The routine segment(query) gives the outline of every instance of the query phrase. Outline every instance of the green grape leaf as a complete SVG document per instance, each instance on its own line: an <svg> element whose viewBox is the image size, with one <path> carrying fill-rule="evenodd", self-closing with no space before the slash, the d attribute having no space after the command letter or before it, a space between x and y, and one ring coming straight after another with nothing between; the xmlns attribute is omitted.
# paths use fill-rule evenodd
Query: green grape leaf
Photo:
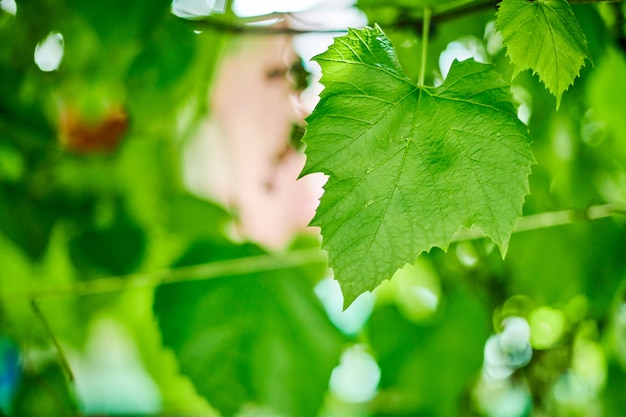
<svg viewBox="0 0 626 417"><path fill-rule="evenodd" d="M460 229L475 226L495 241L504 256L528 188L528 176L534 160L526 127L517 118L508 86L489 65L468 61L454 62L445 83L435 88L420 87L405 77L390 43L379 27L348 31L348 35L337 38L327 51L314 58L322 65L324 89L317 107L309 117L305 137L307 160L303 174L322 172L330 176L312 225L321 226L324 249L328 252L329 262L344 293L344 306L348 305L361 293L374 288L406 263L413 262L419 253L437 246L445 249Z"/></svg>
<svg viewBox="0 0 626 417"><path fill-rule="evenodd" d="M204 397L225 416L232 416L248 407L263 409L272 415L317 417L327 389L332 369L338 364L341 350L346 340L330 322L313 290L313 283L325 274L324 262L305 266L198 281L173 283L159 287L155 294L154 311L158 319L164 344L172 349L176 355L182 373L191 379L197 392ZM200 241L195 243L179 262L178 266L263 255L263 250L251 244L235 245L229 242Z"/></svg>
<svg viewBox="0 0 626 417"><path fill-rule="evenodd" d="M514 75L526 69L532 69L549 90L556 97L558 109L563 92L567 90L579 73L589 55L586 38L567 0L504 0L499 5L496 21L497 28L501 32L508 55L514 67Z"/></svg>

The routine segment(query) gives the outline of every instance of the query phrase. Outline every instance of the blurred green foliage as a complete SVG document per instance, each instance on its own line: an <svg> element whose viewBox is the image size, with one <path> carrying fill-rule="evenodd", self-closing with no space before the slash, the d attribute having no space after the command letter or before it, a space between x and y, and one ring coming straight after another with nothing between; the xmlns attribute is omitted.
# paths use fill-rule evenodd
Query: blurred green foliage
<svg viewBox="0 0 626 417"><path fill-rule="evenodd" d="M356 335L343 335L324 312L334 308L330 300L316 298L315 285L327 272L319 258L250 272L230 271L203 281L201 267L225 260L255 263L269 254L255 243L231 241L228 231L232 216L224 206L191 195L182 184L181 149L199 119L208 112L206 94L225 45L237 36L214 29L196 35L191 24L172 15L170 0L93 2L74 0L18 1L15 15L0 7L0 330L0 416L132 415L351 416L617 416L624 411L626 375L626 228L622 215L588 222L584 215L571 224L514 234L505 260L487 240L466 241L421 255L411 274L405 270L375 292L375 306L360 313L365 324ZM513 80L513 92L526 108L535 164L524 212L529 215L626 201L626 129L623 100L626 93L626 57L623 4L572 5L588 43L591 60L555 109L555 100L531 72L523 72ZM357 5L388 34L407 73L416 80L420 65L422 6L433 7L433 19L426 83L442 80L438 57L454 41L473 49L508 79L513 70L493 26L496 10L491 1L361 1ZM352 400L328 384L343 351L354 344L365 345L380 370L378 389L367 399ZM63 35L64 55L57 71L42 72L33 60L35 46L53 31ZM175 272L181 281L192 275L193 281L154 285ZM302 247L316 251L318 242L295 244L285 256ZM227 23L237 18L227 9L224 15L208 17ZM110 333L99 324L111 321L118 326ZM360 385L358 370L353 370L352 385ZM462 14L449 13L457 7L471 7ZM41 313L34 311L31 298L36 298Z"/></svg>
<svg viewBox="0 0 626 417"><path fill-rule="evenodd" d="M346 340L328 320L322 307L313 292L313 285L323 277L325 269L323 263L317 266L227 277L208 281L168 284L157 288L154 307L165 345L172 347L177 354L182 372L188 375L199 393L205 396L226 415L234 415L244 403L265 404L283 415L316 416L328 386L328 378ZM221 244L206 240L196 242L174 265L183 266L262 254L263 250L253 245ZM207 379L208 369L212 375Z"/></svg>

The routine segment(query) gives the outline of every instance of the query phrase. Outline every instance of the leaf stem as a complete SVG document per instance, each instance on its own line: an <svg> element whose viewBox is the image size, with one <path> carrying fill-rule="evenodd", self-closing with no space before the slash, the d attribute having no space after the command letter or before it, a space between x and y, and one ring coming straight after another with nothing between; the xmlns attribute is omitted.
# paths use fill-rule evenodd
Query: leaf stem
<svg viewBox="0 0 626 417"><path fill-rule="evenodd" d="M418 84L420 86L424 86L424 82L425 76L426 66L428 47L430 27L431 13L431 8L424 8L423 23L422 43L421 54L421 63Z"/></svg>
<svg viewBox="0 0 626 417"><path fill-rule="evenodd" d="M343 35L347 32L347 28L331 28L327 29L309 28L297 28L286 26L260 26L248 24L266 20L270 18L290 17L295 18L299 13L272 13L267 15L254 16L249 18L241 19L237 22L230 22L208 17L195 20L185 20L194 30L212 30L223 33L261 35L292 35L312 33ZM456 3L446 4L441 7L437 7L431 18L431 23L440 23L475 13L479 13L491 9L495 9L500 0L462 1ZM626 3L626 0L567 0L570 4L617 3ZM400 20L385 27L399 28L406 27L406 22ZM412 11L410 8L396 7L399 12ZM410 23L415 24L424 20L410 20ZM375 7L388 7L385 3Z"/></svg>

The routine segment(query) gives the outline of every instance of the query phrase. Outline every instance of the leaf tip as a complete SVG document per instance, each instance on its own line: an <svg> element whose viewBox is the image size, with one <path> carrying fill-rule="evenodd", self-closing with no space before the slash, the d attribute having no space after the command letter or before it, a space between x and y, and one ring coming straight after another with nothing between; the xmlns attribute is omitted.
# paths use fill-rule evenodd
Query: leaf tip
<svg viewBox="0 0 626 417"><path fill-rule="evenodd" d="M558 111L560 107L562 95L562 93L556 95L556 110Z"/></svg>
<svg viewBox="0 0 626 417"><path fill-rule="evenodd" d="M509 244L509 240L511 239L507 239L500 242L496 242L496 246L497 245L501 255L502 259L504 260L508 251Z"/></svg>
<svg viewBox="0 0 626 417"><path fill-rule="evenodd" d="M365 291L354 291L351 287L349 288L340 285L342 292L343 297L342 312L345 312L353 303L357 298L363 294L368 293L372 292L367 290Z"/></svg>

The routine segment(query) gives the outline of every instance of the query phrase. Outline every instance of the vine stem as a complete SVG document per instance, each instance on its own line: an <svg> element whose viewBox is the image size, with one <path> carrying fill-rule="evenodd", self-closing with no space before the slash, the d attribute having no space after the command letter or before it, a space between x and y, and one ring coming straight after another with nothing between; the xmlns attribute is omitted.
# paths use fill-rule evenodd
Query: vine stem
<svg viewBox="0 0 626 417"><path fill-rule="evenodd" d="M422 43L421 54L421 63L418 84L420 86L424 86L426 66L428 47L430 27L431 15L431 8L424 8L423 23Z"/></svg>
<svg viewBox="0 0 626 417"><path fill-rule="evenodd" d="M76 282L69 285L44 289L38 289L27 292L8 294L0 299L0 304L30 300L37 300L70 296L81 296L114 292L152 287L170 283L181 282L200 281L237 275L278 270L321 263L325 263L327 259L325 252L318 249L303 249L279 253L272 253L240 258L217 261L191 266L166 269L150 272L116 276Z"/></svg>
<svg viewBox="0 0 626 417"><path fill-rule="evenodd" d="M202 18L195 20L186 20L196 30L213 30L224 33L239 34L266 35L293 35L310 33L331 34L335 34L339 35L347 32L346 28L322 29L302 29L287 27L271 27L252 25L250 23L261 22L273 18L280 18L289 16L294 17L299 13L273 13L266 15L262 15L241 19L239 24L215 19L210 17ZM495 9L502 0L486 0L482 1L470 2L465 1L458 4L454 4L448 8L444 7L438 8L431 18L431 23L439 23L461 17L467 16L468 14L477 13L491 9ZM615 4L626 3L626 0L567 0L571 4L598 4L602 3L611 4ZM400 21L390 25L392 27L400 27ZM398 10L404 11L409 9L398 8ZM387 5L383 5L380 7L387 7ZM420 22L415 20L414 23Z"/></svg>
<svg viewBox="0 0 626 417"><path fill-rule="evenodd" d="M56 350L57 355L61 366L66 373L69 382L74 381L74 376L62 348L51 327L48 321L40 309L36 300L31 298L31 308L35 316L39 321L42 325L47 336L51 341Z"/></svg>
<svg viewBox="0 0 626 417"><path fill-rule="evenodd" d="M153 287L171 283L200 281L252 273L272 271L302 266L325 263L327 259L325 252L318 249L302 249L285 252L265 254L249 257L218 261L192 266L142 273L77 282L67 286L33 290L29 292L8 294L0 299L0 304L29 300L37 313L36 300L73 296L82 296ZM613 203L601 205L591 206L584 210L568 210L540 213L519 218L513 233L518 233L565 225L583 221L588 221L617 216L626 216L626 203ZM476 228L462 230L452 238L452 242L485 238L484 234Z"/></svg>
<svg viewBox="0 0 626 417"><path fill-rule="evenodd" d="M517 233L542 229L570 224L580 221L591 221L604 218L616 216L626 216L626 204L622 203L611 203L609 204L591 206L584 210L564 210L530 215L519 218L513 233ZM478 239L486 236L477 228L460 230L452 239L453 242Z"/></svg>

